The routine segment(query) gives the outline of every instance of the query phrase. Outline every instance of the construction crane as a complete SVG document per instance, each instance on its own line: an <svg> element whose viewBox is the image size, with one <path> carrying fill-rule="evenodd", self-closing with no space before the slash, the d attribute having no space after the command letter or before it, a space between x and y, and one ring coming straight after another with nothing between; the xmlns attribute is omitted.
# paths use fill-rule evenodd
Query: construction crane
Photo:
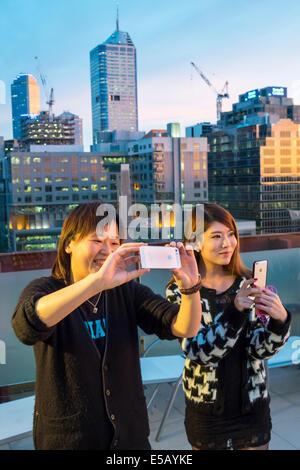
<svg viewBox="0 0 300 470"><path fill-rule="evenodd" d="M219 121L221 117L222 107L222 102L223 98L229 98L228 89L228 81L226 81L222 91L218 92L205 75L199 69L192 61L191 64L196 70L208 86L213 89L217 96L216 104L217 114L217 121Z"/></svg>
<svg viewBox="0 0 300 470"><path fill-rule="evenodd" d="M49 119L52 119L53 117L53 106L55 101L54 100L54 91L52 87L49 95L48 90L46 79L41 70L41 68L38 57L35 57L36 62L37 64L37 68L40 75L41 81L43 85L44 90L46 97L46 103L49 107Z"/></svg>

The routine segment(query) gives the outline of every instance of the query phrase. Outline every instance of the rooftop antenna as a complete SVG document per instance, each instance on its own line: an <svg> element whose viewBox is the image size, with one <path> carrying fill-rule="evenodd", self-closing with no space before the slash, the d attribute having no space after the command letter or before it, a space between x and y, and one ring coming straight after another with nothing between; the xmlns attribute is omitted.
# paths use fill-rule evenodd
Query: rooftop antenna
<svg viewBox="0 0 300 470"><path fill-rule="evenodd" d="M118 32L119 30L119 3L115 4L117 5L117 11L116 26Z"/></svg>

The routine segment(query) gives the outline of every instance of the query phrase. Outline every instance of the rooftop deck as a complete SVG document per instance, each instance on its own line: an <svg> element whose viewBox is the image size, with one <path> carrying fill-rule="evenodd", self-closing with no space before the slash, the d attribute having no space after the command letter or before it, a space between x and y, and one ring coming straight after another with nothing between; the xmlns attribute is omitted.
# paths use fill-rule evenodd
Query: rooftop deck
<svg viewBox="0 0 300 470"><path fill-rule="evenodd" d="M273 425L272 436L270 447L271 450L300 450L300 371L298 366L290 366L276 369L271 369L269 373L269 378L271 401L271 413ZM149 413L150 429L150 442L153 450L191 450L191 447L187 440L184 427L184 396L182 388L180 388L176 397L175 402L165 426L159 442L154 441L168 399L170 394L170 386L167 384L162 384L154 403ZM34 450L32 435L22 439L10 441L4 445L0 446L0 450ZM153 386L148 386L145 391L146 397L149 397Z"/></svg>

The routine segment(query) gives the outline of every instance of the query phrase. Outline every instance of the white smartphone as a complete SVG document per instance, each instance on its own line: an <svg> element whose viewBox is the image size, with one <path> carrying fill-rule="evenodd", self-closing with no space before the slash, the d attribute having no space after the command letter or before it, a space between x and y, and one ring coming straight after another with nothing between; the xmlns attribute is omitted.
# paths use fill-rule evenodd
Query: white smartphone
<svg viewBox="0 0 300 470"><path fill-rule="evenodd" d="M261 288L265 288L266 287L267 273L267 269L268 261L266 260L261 260L259 261L255 261L253 264L253 275L252 277L257 279L257 281L255 281L255 285L256 285Z"/></svg>
<svg viewBox="0 0 300 470"><path fill-rule="evenodd" d="M152 246L141 246L140 249L140 268L161 269L176 269L181 267L181 263L180 256L178 248L174 247Z"/></svg>

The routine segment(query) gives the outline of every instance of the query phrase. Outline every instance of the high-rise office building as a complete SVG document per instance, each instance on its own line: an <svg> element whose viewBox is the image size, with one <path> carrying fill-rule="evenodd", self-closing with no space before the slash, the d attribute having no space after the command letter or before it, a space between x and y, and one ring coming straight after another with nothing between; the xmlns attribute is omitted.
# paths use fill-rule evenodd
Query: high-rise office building
<svg viewBox="0 0 300 470"><path fill-rule="evenodd" d="M99 201L116 203L120 186L120 174L121 164L127 163L127 156L115 153L104 154L85 152L50 152L46 151L34 152L13 152L8 153L4 161L4 174L6 178L7 193L6 198L6 217L8 228L8 245L10 251L26 251L48 249L55 249L64 220L68 214L76 205L90 201ZM0 204L2 182L0 172ZM0 227L0 243L1 241L1 225Z"/></svg>
<svg viewBox="0 0 300 470"><path fill-rule="evenodd" d="M288 118L295 122L300 123L300 105L294 105L292 99L287 97L287 87L269 87L271 86L260 89L255 89L239 95L239 101L233 104L231 111L221 113L221 118L218 122L218 127L220 128L240 125L246 123L258 123L259 118L262 124L266 118L271 123L275 123L282 118Z"/></svg>
<svg viewBox="0 0 300 470"><path fill-rule="evenodd" d="M119 31L118 19L117 24L116 31L104 42L93 49L90 53L91 90L92 110L93 138L93 145L97 144L103 141L103 135L108 132L124 130L134 132L138 131L137 86L136 49L128 33Z"/></svg>
<svg viewBox="0 0 300 470"><path fill-rule="evenodd" d="M13 139L21 139L21 117L25 115L38 115L40 112L40 98L39 85L33 76L28 74L19 74L14 80L11 86L12 117L13 121Z"/></svg>
<svg viewBox="0 0 300 470"><path fill-rule="evenodd" d="M171 204L193 204L207 200L207 140L203 138L173 138L169 136L166 130L152 130L139 140L128 143L127 153L129 158L132 186L132 201L149 204L157 202Z"/></svg>
<svg viewBox="0 0 300 470"><path fill-rule="evenodd" d="M210 150L208 154L208 175L209 201L217 203L228 209L236 218L248 218L256 221L258 233L285 232L300 231L300 219L297 215L300 209L300 106L294 105L292 100L287 97L287 88L279 87L268 87L261 90L256 90L240 95L239 103L234 104L231 112L222 113L219 123L220 128L207 136Z"/></svg>

